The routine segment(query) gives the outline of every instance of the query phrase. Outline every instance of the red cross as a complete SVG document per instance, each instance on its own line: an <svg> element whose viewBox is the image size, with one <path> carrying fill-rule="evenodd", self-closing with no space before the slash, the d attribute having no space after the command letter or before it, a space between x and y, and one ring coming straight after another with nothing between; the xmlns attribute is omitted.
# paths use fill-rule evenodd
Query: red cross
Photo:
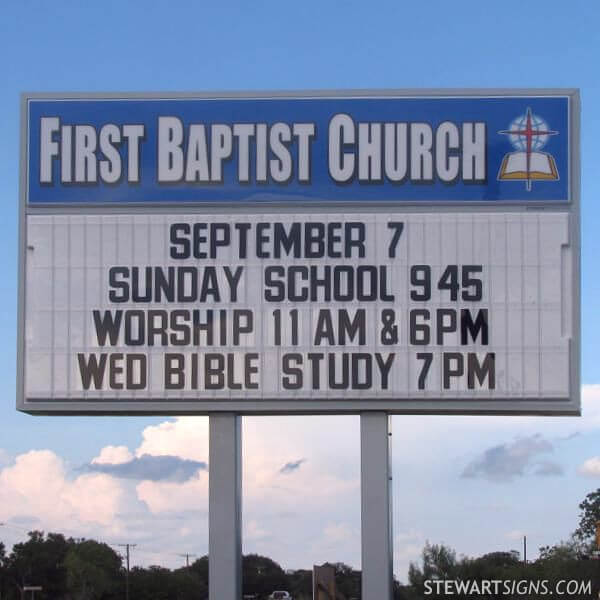
<svg viewBox="0 0 600 600"><path fill-rule="evenodd" d="M542 135L555 135L559 132L548 130L536 130L532 128L532 116L531 109L527 108L526 127L524 130L509 130L501 131L498 133L510 135L523 135L526 139L526 167L527 189L531 190L530 169L530 164L532 149L532 138Z"/></svg>

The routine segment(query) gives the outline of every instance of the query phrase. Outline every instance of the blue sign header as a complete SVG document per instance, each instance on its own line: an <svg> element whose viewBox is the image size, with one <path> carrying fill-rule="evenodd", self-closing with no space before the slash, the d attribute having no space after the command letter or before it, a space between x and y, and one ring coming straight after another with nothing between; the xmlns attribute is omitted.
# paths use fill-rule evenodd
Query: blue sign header
<svg viewBox="0 0 600 600"><path fill-rule="evenodd" d="M569 95L552 96L358 97L353 96L234 98L127 98L27 99L27 197L30 205L82 204L87 205L274 202L418 202L570 202L569 141Z"/></svg>

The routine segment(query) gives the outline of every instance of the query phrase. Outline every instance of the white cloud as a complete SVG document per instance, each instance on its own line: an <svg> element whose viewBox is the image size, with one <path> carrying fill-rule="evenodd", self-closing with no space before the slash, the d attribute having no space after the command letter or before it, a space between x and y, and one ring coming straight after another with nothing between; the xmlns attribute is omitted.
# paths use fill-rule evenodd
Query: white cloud
<svg viewBox="0 0 600 600"><path fill-rule="evenodd" d="M66 482L62 496L75 509L74 513L79 522L98 523L105 526L112 523L119 508L119 501L122 496L122 491L119 485L113 478L103 475L88 474L77 477L73 482Z"/></svg>
<svg viewBox="0 0 600 600"><path fill-rule="evenodd" d="M98 456L91 460L91 464L121 464L129 462L133 459L133 455L126 446L112 446L110 445L103 448Z"/></svg>
<svg viewBox="0 0 600 600"><path fill-rule="evenodd" d="M145 454L156 456L161 455L177 456L185 459L203 461L208 461L208 417L180 417L159 424L147 427L143 430L142 435L143 440L141 444L135 451L135 455L139 457Z"/></svg>
<svg viewBox="0 0 600 600"><path fill-rule="evenodd" d="M303 510L318 503L336 504L342 496L355 492L359 486L359 438L357 418L339 417L319 418L308 417L267 418L245 418L243 425L243 457L244 499L250 509L259 505L279 510L296 509L301 497ZM168 455L196 461L208 461L208 419L201 417L180 417L144 429L142 443L135 451L135 455ZM142 482L137 487L138 495L149 507L153 513L172 510L175 505L180 509L196 509L202 501L200 496L208 494L206 473L184 484ZM281 473L282 468L289 463L298 462L298 456L304 457L302 467L291 473Z"/></svg>
<svg viewBox="0 0 600 600"><path fill-rule="evenodd" d="M118 510L121 497L121 489L113 479L103 474L83 474L71 481L66 477L64 461L50 450L33 450L17 457L14 465L4 468L0 473L0 505L2 509L3 518L7 520L24 515L35 515L41 523L51 523L53 528L66 527L71 530L74 525L86 528L92 524L110 525Z"/></svg>
<svg viewBox="0 0 600 600"><path fill-rule="evenodd" d="M208 472L198 471L196 475L182 483L163 481L152 481L148 480L140 482L136 486L137 497L144 502L152 514L167 513L190 510L199 511L208 511Z"/></svg>
<svg viewBox="0 0 600 600"><path fill-rule="evenodd" d="M579 473L586 476L593 477L600 477L600 456L596 456L588 459L583 463L579 469Z"/></svg>

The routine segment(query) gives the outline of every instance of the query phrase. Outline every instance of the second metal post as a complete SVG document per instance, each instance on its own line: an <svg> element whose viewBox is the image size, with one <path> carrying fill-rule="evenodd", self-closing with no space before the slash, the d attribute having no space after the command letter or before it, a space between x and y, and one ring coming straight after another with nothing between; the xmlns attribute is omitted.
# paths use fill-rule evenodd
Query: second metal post
<svg viewBox="0 0 600 600"><path fill-rule="evenodd" d="M361 516L362 576L362 600L391 600L393 591L392 497L391 467L391 417L385 412L361 413Z"/></svg>

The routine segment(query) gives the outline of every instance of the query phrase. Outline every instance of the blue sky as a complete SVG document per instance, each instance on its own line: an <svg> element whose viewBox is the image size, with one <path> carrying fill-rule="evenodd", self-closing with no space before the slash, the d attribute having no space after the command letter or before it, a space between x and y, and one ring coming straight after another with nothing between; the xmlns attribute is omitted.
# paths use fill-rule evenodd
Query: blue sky
<svg viewBox="0 0 600 600"><path fill-rule="evenodd" d="M206 487L202 468L195 479L156 481L142 473L137 480L115 477L106 481L105 517L95 522L87 512L72 507L75 498L94 506L86 466L107 447L116 447L96 463L131 462L132 455L171 454L188 461L207 461L205 421L128 418L35 418L15 412L16 285L19 130L19 94L24 91L175 91L459 87L579 87L582 100L582 381L586 388L583 419L538 419L394 418L396 566L403 579L407 562L416 559L425 540L446 542L467 554L520 546L519 535L529 534L532 548L566 537L576 524L577 505L587 491L600 487L600 469L585 477L578 471L584 462L600 454L600 421L596 341L600 334L596 304L600 294L598 182L597 140L600 136L600 92L596 66L600 53L600 4L587 1L474 2L322 2L168 2L107 0L103 2L6 0L0 12L0 55L3 61L0 101L0 186L1 304L0 390L4 399L0 413L4 483L25 479L41 468L65 480L55 491L66 509L39 504L20 514L18 510L0 516L10 525L0 530L0 538L12 542L33 525L48 530L78 522L82 533L115 542L139 540L138 561L177 565L177 551L205 552L206 502L200 497L197 510L192 499ZM327 559L359 564L358 419L343 419L253 420L246 425L247 457L246 550L261 551L293 569ZM274 476L287 463L304 459L297 470ZM155 537L145 536L151 522L157 527ZM497 456L507 470L499 470L491 464ZM197 424L198 447L189 450ZM547 467L547 475L535 475L541 464ZM163 545L165 555L151 554ZM174 508L164 505L171 496Z"/></svg>

